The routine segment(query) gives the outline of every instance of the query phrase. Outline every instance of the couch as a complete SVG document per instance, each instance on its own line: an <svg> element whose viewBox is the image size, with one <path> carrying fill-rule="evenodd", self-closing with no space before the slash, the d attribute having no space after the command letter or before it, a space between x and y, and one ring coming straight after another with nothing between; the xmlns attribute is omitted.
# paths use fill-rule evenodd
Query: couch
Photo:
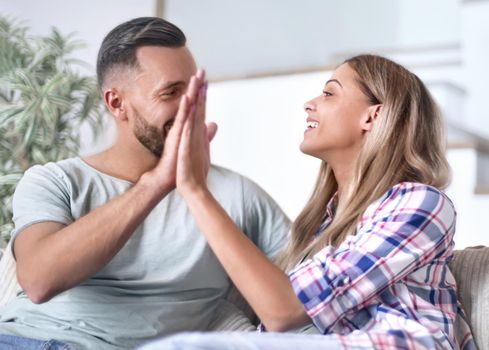
<svg viewBox="0 0 489 350"><path fill-rule="evenodd" d="M465 310L477 345L480 350L489 350L489 247L478 246L480 247L472 247L461 250L455 251L454 258L450 264L450 268L457 282L457 291L459 299ZM4 251L3 256L0 260L0 307L11 300L20 289L15 274L15 261L12 256L9 245Z"/></svg>

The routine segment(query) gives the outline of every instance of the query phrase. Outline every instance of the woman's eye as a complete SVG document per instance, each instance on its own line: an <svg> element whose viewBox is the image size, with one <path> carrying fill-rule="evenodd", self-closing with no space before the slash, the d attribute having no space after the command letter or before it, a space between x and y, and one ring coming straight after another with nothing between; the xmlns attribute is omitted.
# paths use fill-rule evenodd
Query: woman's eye
<svg viewBox="0 0 489 350"><path fill-rule="evenodd" d="M332 93L331 93L327 91L323 91L323 95L326 96L332 96Z"/></svg>

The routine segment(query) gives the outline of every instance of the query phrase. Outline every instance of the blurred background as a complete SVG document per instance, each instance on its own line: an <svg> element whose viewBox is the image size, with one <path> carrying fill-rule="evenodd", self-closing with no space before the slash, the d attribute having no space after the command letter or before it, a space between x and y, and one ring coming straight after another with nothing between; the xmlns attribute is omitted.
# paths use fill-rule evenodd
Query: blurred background
<svg viewBox="0 0 489 350"><path fill-rule="evenodd" d="M212 147L213 163L241 172L259 184L273 196L293 220L310 196L320 162L299 152L299 147L305 127L304 102L320 93L332 70L344 59L358 53L376 53L393 59L416 73L427 85L443 111L448 131L448 156L453 172L452 183L447 191L458 209L457 248L480 244L489 245L489 230L484 218L489 214L489 68L489 0L266 0L86 0L82 1L66 0L0 0L0 15L15 17L31 29L32 35L47 35L53 25L66 34L75 32L75 37L85 42L87 46L76 51L76 58L89 63L86 67L79 68L92 76L100 43L109 30L124 21L138 16L160 16L178 25L187 34L188 44L199 65L207 70L210 80L207 118L219 123L219 131ZM115 138L110 116L105 116L101 138L94 140L90 126L81 127L81 154L86 155L97 152L109 146Z"/></svg>

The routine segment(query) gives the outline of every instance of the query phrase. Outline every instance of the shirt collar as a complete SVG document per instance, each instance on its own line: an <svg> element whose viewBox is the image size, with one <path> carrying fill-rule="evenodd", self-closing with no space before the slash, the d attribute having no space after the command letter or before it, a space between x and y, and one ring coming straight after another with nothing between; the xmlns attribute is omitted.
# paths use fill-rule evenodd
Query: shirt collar
<svg viewBox="0 0 489 350"><path fill-rule="evenodd" d="M328 203L326 207L326 213L325 218L328 217L333 218L335 214L338 200L338 192L336 192L331 198Z"/></svg>
<svg viewBox="0 0 489 350"><path fill-rule="evenodd" d="M338 198L338 193L336 192L331 198L328 203L326 207L326 212L322 220L321 224L316 232L316 236L320 235L330 224L332 221L334 217L336 210Z"/></svg>

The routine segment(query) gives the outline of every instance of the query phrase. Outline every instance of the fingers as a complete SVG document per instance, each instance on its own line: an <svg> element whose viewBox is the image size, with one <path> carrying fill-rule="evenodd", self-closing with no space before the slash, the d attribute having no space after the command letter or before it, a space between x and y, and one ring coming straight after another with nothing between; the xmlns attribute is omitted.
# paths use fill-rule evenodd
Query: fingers
<svg viewBox="0 0 489 350"><path fill-rule="evenodd" d="M207 123L206 127L207 135L207 139L210 143L212 141L215 136L217 132L218 127L216 123L212 122L208 123Z"/></svg>
<svg viewBox="0 0 489 350"><path fill-rule="evenodd" d="M190 104L196 104L198 100L200 92L202 88L205 84L205 74L204 70L199 69L195 75L190 80L186 95L187 95L189 100Z"/></svg>
<svg viewBox="0 0 489 350"><path fill-rule="evenodd" d="M196 120L195 114L196 116L196 105L194 104L189 104L189 109L187 115L188 115L185 121L185 124L183 130L183 137L186 138L187 142L191 142L189 141L193 139L192 136L193 131L194 133L195 118Z"/></svg>
<svg viewBox="0 0 489 350"><path fill-rule="evenodd" d="M195 142L198 148L202 147L202 142L207 143L216 135L217 125L211 123L209 129L205 124L205 109L206 101L207 83L205 80L205 73L203 70L199 70L191 79L186 93L188 104L186 112L187 116L185 120L183 120L183 132L182 136L185 144L184 148L187 149L190 144Z"/></svg>
<svg viewBox="0 0 489 350"><path fill-rule="evenodd" d="M188 115L189 105L187 96L182 96L179 105L178 111L174 121L173 125L168 134L168 136L165 141L165 144L162 157L170 157L170 159L176 156L176 152L179 146L182 135L186 122Z"/></svg>
<svg viewBox="0 0 489 350"><path fill-rule="evenodd" d="M205 112L206 104L207 86L207 82L204 81L200 89L199 90L197 102L196 107L196 115L198 119L198 123L204 126L206 114Z"/></svg>
<svg viewBox="0 0 489 350"><path fill-rule="evenodd" d="M189 113L189 106L188 97L184 94L180 100L178 111L174 122L170 132L174 130L176 131L174 131L177 135L181 135L183 129L187 118Z"/></svg>
<svg viewBox="0 0 489 350"><path fill-rule="evenodd" d="M190 108L186 126L184 130L185 133L190 133L193 131L197 133L201 132L205 132L205 112L206 96L207 84L205 81L205 73L203 70L199 70L196 75L191 78L188 89L186 94L189 100Z"/></svg>
<svg viewBox="0 0 489 350"><path fill-rule="evenodd" d="M203 85L203 80L205 75L203 71L199 70L195 76L192 76L186 94L181 97L180 101L179 106L175 120L171 129L169 135L175 135L176 137L175 141L178 143L178 141L182 133L185 128L185 122L190 118L194 118L194 114L192 112L192 108L194 108L198 95L199 87Z"/></svg>

